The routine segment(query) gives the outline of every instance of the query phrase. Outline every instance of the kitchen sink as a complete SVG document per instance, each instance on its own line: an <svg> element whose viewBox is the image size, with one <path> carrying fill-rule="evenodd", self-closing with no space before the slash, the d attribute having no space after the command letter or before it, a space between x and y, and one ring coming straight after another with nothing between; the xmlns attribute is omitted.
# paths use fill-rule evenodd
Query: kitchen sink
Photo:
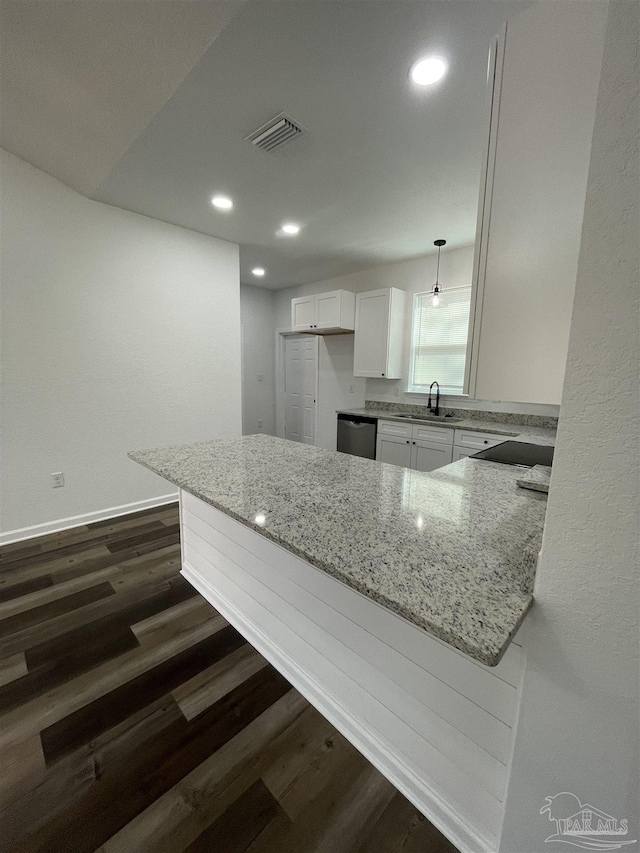
<svg viewBox="0 0 640 853"><path fill-rule="evenodd" d="M455 423L459 422L463 419L449 416L435 415L424 415L406 414L402 414L394 414L395 417L427 422L438 423L442 422L447 423Z"/></svg>

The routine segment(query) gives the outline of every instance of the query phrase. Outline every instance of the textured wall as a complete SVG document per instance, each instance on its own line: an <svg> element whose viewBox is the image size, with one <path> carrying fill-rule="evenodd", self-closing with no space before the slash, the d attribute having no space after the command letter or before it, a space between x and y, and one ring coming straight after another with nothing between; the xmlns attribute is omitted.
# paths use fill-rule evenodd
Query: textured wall
<svg viewBox="0 0 640 853"><path fill-rule="evenodd" d="M19 159L3 152L1 161L3 184L2 237L2 531L6 531L108 508L173 492L173 487L126 458L127 450L241 434L241 405L238 246L88 200ZM52 489L50 473L65 472L65 488Z"/></svg>
<svg viewBox="0 0 640 853"><path fill-rule="evenodd" d="M613 816L629 819L629 839L640 839L638 820L638 695L638 521L638 281L639 185L638 170L639 80L638 57L638 3L614 0L610 7L593 140L561 417L534 608L530 618L527 665L502 845L502 853L541 853L554 826L539 811L547 798L565 790Z"/></svg>

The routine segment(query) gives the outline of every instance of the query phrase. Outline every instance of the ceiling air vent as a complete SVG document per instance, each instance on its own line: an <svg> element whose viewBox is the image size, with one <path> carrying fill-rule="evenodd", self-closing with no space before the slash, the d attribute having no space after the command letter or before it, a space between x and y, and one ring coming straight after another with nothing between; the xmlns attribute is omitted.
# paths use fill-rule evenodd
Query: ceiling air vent
<svg viewBox="0 0 640 853"><path fill-rule="evenodd" d="M280 114L246 137L255 146L267 151L271 151L282 146L303 133L303 128L284 114Z"/></svg>

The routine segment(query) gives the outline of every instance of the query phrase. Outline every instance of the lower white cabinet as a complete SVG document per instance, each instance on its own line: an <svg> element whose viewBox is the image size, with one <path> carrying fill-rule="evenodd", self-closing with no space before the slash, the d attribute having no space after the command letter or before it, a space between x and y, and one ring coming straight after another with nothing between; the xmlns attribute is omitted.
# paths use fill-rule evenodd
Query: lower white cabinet
<svg viewBox="0 0 640 853"><path fill-rule="evenodd" d="M453 431L448 429L389 421L379 421L376 454L376 460L424 472L432 471L450 463L452 459Z"/></svg>
<svg viewBox="0 0 640 853"><path fill-rule="evenodd" d="M451 463L453 450L452 446L438 443L421 440L414 440L412 444L412 463L410 467L415 470L426 472L432 471Z"/></svg>
<svg viewBox="0 0 640 853"><path fill-rule="evenodd" d="M453 454L452 461L455 462L467 457L471 455L474 451L456 446L454 444L453 450Z"/></svg>
<svg viewBox="0 0 640 853"><path fill-rule="evenodd" d="M507 436L488 433L483 433L456 429L455 434L453 452L453 461L457 461L481 450L487 449L508 440Z"/></svg>
<svg viewBox="0 0 640 853"><path fill-rule="evenodd" d="M508 440L509 436L457 429L455 432L454 446L461 448L466 448L472 453L494 446Z"/></svg>
<svg viewBox="0 0 640 853"><path fill-rule="evenodd" d="M508 436L464 430L454 430L428 424L417 424L408 422L379 420L376 451L376 460L420 471L429 472L471 455L476 452L496 445L508 440Z"/></svg>
<svg viewBox="0 0 640 853"><path fill-rule="evenodd" d="M411 440L400 437L384 435L379 434L377 439L376 460L408 468L412 468L412 447Z"/></svg>

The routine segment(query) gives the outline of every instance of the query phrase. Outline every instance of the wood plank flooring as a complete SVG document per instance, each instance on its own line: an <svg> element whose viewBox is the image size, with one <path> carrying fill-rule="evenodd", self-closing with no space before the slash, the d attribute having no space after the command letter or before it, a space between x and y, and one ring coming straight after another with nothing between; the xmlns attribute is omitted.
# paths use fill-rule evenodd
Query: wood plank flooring
<svg viewBox="0 0 640 853"><path fill-rule="evenodd" d="M451 845L180 576L178 506L170 505L0 548L0 851L31 853L126 853L132 851L219 853L457 853Z"/></svg>

